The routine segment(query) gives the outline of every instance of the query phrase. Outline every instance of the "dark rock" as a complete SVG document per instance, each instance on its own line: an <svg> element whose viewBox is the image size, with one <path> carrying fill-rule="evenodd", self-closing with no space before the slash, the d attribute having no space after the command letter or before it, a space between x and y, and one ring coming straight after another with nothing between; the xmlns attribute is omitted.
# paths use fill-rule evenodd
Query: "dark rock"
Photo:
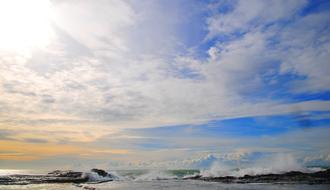
<svg viewBox="0 0 330 190"><path fill-rule="evenodd" d="M77 178L82 176L84 174L81 172L75 172L71 170L63 171L59 170L55 170L55 171L48 173L48 175L59 177L68 177Z"/></svg>
<svg viewBox="0 0 330 190"><path fill-rule="evenodd" d="M290 171L292 172L288 172L283 175L290 176L297 176L306 174L299 171Z"/></svg>
<svg viewBox="0 0 330 190"><path fill-rule="evenodd" d="M16 175L0 176L0 185L22 185L31 184L52 183L80 183L87 182L88 180L88 176L83 174L82 172L67 171L63 171L57 170L44 175Z"/></svg>
<svg viewBox="0 0 330 190"><path fill-rule="evenodd" d="M100 176L105 178L103 179L97 179L99 178L94 179L94 176L80 172L69 170L64 171L60 170L56 170L45 175L16 175L0 176L0 185L21 185L30 184L53 183L102 183L112 181L114 180L114 176L113 176L105 171L100 169L92 169L91 172L95 173Z"/></svg>
<svg viewBox="0 0 330 190"><path fill-rule="evenodd" d="M94 175L89 175L89 179L90 178L88 183L93 184L103 183L112 181L116 179L119 179L115 176L114 176L111 174L101 169L95 169L95 168L91 170L92 173L96 173L99 176L103 178L96 177L96 179Z"/></svg>
<svg viewBox="0 0 330 190"><path fill-rule="evenodd" d="M98 174L99 176L106 177L111 177L110 174L105 171L101 169L99 169L93 168L91 171Z"/></svg>
<svg viewBox="0 0 330 190"><path fill-rule="evenodd" d="M316 177L324 178L328 178L329 180L330 176L330 169L326 169L328 170L316 172L311 174L311 176Z"/></svg>
<svg viewBox="0 0 330 190"><path fill-rule="evenodd" d="M293 171L281 174L267 174L251 176L252 175L246 175L242 177L225 176L223 177L209 177L197 176L185 178L185 179L200 180L216 182L229 183L295 183L318 184L330 184L330 169L327 170L313 173L305 173L297 171Z"/></svg>

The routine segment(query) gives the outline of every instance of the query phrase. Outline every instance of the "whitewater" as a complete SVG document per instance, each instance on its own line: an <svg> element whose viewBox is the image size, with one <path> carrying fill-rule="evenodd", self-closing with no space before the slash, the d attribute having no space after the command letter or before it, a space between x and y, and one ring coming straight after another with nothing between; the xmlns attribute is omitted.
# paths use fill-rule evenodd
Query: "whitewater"
<svg viewBox="0 0 330 190"><path fill-rule="evenodd" d="M311 185L307 183L283 183L279 184L273 183L230 183L214 182L199 180L192 180L194 176L207 177L216 177L233 176L238 177L248 175L277 174L281 174L292 171L298 171L306 173L310 173L320 171L325 171L325 168L312 167L306 167L300 164L291 156L285 156L281 155L270 160L260 160L249 166L240 168L231 167L220 162L215 162L207 169L196 170L198 169L166 170L106 170L107 176L103 176L92 171L86 171L82 174L88 176L89 182L73 184L75 183L49 184L50 183L42 184L10 185L1 185L0 179L0 190L18 190L22 189L41 190L58 190L62 189L73 190L79 189L96 190L109 190L113 189L120 190L127 190L131 189L138 190L145 190L149 189L154 190L164 189L177 190L187 189L192 190L209 190L213 189L224 190L230 189L237 190L249 189L262 190L262 189L269 190L326 190L330 189L330 184L315 184ZM0 177L15 174L45 174L45 171L11 170L0 170Z"/></svg>
<svg viewBox="0 0 330 190"><path fill-rule="evenodd" d="M304 184L277 184L261 183L243 184L211 182L196 180L184 180L185 178L194 176L195 175L209 175L214 172L219 174L225 170L222 168L218 171L216 170L219 165L215 165L208 170L129 170L107 171L112 176L109 182L109 178L100 176L92 172L86 173L91 179L89 182L80 184L74 184L70 183L62 184L40 184L18 185L0 185L0 190L18 190L22 189L37 190L75 190L79 189L96 190L110 190L114 189L119 190L127 190L131 189L138 190L147 190L145 189L156 190L162 189L179 190L187 189L192 190L209 190L213 189L224 190L231 189L236 190L251 189L260 190L264 189L269 190L279 190L277 189L286 190L326 190L330 189L330 184L316 184L312 185ZM242 171L251 171L253 168ZM255 172L261 168L255 168ZM3 170L1 175L6 174ZM17 173L19 171L13 171Z"/></svg>
<svg viewBox="0 0 330 190"><path fill-rule="evenodd" d="M228 184L198 181L169 180L158 180L154 181L115 181L106 183L98 184L85 184L80 187L75 186L71 184L43 184L33 185L15 186L17 185L9 186L0 186L0 190L19 190L23 189L34 190L77 190L81 189L100 190L132 190L130 189L139 190L163 190L161 189L179 190L226 190L230 189L235 190L328 190L330 186L328 185L318 185L296 184Z"/></svg>

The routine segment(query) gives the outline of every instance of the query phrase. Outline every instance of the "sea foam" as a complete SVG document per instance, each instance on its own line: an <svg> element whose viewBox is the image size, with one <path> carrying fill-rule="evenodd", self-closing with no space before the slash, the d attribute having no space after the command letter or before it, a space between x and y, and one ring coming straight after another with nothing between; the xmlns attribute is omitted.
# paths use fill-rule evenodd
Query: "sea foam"
<svg viewBox="0 0 330 190"><path fill-rule="evenodd" d="M268 174L272 173L275 174L279 174L291 171L299 171L308 173L311 172L321 171L321 168L308 168L299 163L295 157L290 154L277 154L269 157L257 160L256 162L248 166L244 167L237 167L229 166L219 162L215 161L209 169L203 170L201 172L202 177L216 177L231 176L240 177L246 175L255 175Z"/></svg>
<svg viewBox="0 0 330 190"><path fill-rule="evenodd" d="M135 178L137 179L134 180L139 181L147 181L158 180L162 180L175 179L178 177L176 176L171 174L165 171L155 170L151 170L149 171L145 174L143 174Z"/></svg>

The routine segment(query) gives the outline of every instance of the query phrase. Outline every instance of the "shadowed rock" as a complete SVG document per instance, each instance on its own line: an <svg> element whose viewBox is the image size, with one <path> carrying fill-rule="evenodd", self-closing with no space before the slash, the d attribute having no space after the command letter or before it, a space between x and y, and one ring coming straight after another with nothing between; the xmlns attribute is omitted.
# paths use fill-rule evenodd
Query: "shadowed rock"
<svg viewBox="0 0 330 190"><path fill-rule="evenodd" d="M95 179L91 177L87 172L87 174L82 172L77 172L69 170L65 171L60 170L56 170L45 175L14 175L0 176L0 185L21 185L32 184L53 183L81 183L92 182L99 183L112 180L111 177L113 176L102 170L98 169L94 169L91 171L102 177L107 177L107 179L105 180L95 181Z"/></svg>
<svg viewBox="0 0 330 190"><path fill-rule="evenodd" d="M67 177L78 178L82 176L84 174L81 172L75 172L71 170L63 171L59 170L55 170L55 171L48 173L48 175L59 177Z"/></svg>
<svg viewBox="0 0 330 190"><path fill-rule="evenodd" d="M90 171L93 173L95 173L99 176L95 179L93 174L92 176L91 174L89 183L103 183L107 182L112 181L117 178L115 177L117 176L114 176L109 173L105 171L100 169L95 169L95 168Z"/></svg>
<svg viewBox="0 0 330 190"><path fill-rule="evenodd" d="M103 177L107 177L111 174L109 174L105 171L100 169L95 169L95 168L90 171L98 174L98 175Z"/></svg>
<svg viewBox="0 0 330 190"><path fill-rule="evenodd" d="M242 177L227 176L221 177L204 177L200 175L186 178L184 179L199 180L216 182L229 183L296 183L319 184L330 184L330 169L313 173L305 173L297 171L293 171L281 174L270 174L256 175L252 176L250 175L246 175Z"/></svg>
<svg viewBox="0 0 330 190"><path fill-rule="evenodd" d="M31 184L52 183L80 183L87 182L89 177L85 175L81 172L63 171L55 171L57 172L52 172L46 175L15 175L1 176L0 179L0 184L3 185L21 185Z"/></svg>
<svg viewBox="0 0 330 190"><path fill-rule="evenodd" d="M115 177L103 170L99 169L92 169L90 173L77 172L69 170L67 171L56 170L45 175L14 175L0 176L0 185L24 185L29 184L52 183L73 183L79 185L79 183L102 183L112 181ZM252 176L250 175L246 175L242 177L227 176L221 177L204 177L200 175L189 177L183 178L183 180L189 179L192 180L199 180L216 182L229 183L296 183L319 184L330 184L330 169L327 170L313 173L305 173L297 171L293 171L281 174L270 174L256 175Z"/></svg>

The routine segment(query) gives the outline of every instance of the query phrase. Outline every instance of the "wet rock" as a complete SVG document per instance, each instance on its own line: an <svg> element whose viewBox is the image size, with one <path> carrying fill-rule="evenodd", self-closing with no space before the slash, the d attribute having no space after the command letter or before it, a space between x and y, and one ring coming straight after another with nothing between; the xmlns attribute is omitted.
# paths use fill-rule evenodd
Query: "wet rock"
<svg viewBox="0 0 330 190"><path fill-rule="evenodd" d="M99 176L106 177L111 177L111 175L105 171L101 169L98 169L94 168L90 170L92 171L91 172L97 173Z"/></svg>
<svg viewBox="0 0 330 190"><path fill-rule="evenodd" d="M93 184L109 182L115 180L113 179L117 179L117 177L101 169L95 169L95 168L90 171L92 172L88 174L89 178L89 182L87 183Z"/></svg>
<svg viewBox="0 0 330 190"><path fill-rule="evenodd" d="M64 171L60 170L56 170L47 174L49 175L59 177L68 177L77 178L82 176L84 174L81 172L75 172L71 170Z"/></svg>
<svg viewBox="0 0 330 190"><path fill-rule="evenodd" d="M295 183L318 184L330 184L330 169L327 170L313 173L305 173L297 171L293 171L281 174L267 174L251 176L252 175L246 175L242 177L227 176L221 177L211 177L195 176L190 178L186 178L184 179L200 180L216 182L229 183Z"/></svg>
<svg viewBox="0 0 330 190"><path fill-rule="evenodd" d="M3 185L21 185L32 184L53 183L83 183L88 181L88 176L85 175L81 172L67 171L63 171L57 170L44 175L16 175L0 176L0 184Z"/></svg>

